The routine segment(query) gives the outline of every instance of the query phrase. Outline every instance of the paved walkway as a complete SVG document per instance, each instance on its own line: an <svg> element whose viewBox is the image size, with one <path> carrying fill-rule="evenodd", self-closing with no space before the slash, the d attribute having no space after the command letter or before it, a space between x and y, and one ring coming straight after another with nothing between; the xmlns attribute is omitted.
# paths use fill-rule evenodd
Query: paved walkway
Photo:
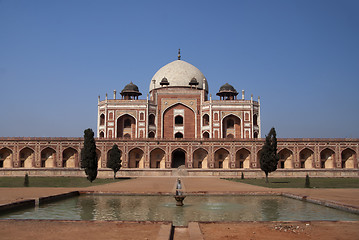
<svg viewBox="0 0 359 240"><path fill-rule="evenodd" d="M88 191L111 192L147 193L175 193L176 182L178 178L176 177L141 177L136 179L120 181L120 182L86 188L82 189ZM218 193L241 192L267 192L272 190L267 188L229 181L213 177L180 177L184 192L199 193Z"/></svg>

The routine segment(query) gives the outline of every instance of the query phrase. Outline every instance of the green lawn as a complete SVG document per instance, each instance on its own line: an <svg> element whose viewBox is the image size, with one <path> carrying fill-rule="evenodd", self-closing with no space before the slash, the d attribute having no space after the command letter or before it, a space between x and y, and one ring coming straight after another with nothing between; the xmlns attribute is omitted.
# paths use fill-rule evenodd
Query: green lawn
<svg viewBox="0 0 359 240"><path fill-rule="evenodd" d="M305 177L301 178L269 178L269 183L265 183L265 179L251 179L229 178L224 179L243 183L266 187L273 188L304 188L305 184ZM359 178L310 178L310 187L313 188L359 188Z"/></svg>
<svg viewBox="0 0 359 240"><path fill-rule="evenodd" d="M85 177L33 177L29 176L29 187L70 187L68 188L75 187L85 187L94 186L121 181L124 179L95 179L92 183L88 181ZM0 177L0 187L24 187L24 177Z"/></svg>

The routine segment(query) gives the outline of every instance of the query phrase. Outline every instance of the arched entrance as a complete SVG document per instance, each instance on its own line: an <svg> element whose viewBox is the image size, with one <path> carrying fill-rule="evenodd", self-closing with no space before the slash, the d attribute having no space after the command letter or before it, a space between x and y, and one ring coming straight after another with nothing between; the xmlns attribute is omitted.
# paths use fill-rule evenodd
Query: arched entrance
<svg viewBox="0 0 359 240"><path fill-rule="evenodd" d="M150 157L150 168L165 168L165 153L162 149L158 148L152 151L151 150Z"/></svg>
<svg viewBox="0 0 359 240"><path fill-rule="evenodd" d="M62 163L62 167L67 168L74 168L78 167L78 152L74 149L70 147L66 149L63 152L62 157L63 155Z"/></svg>
<svg viewBox="0 0 359 240"><path fill-rule="evenodd" d="M299 156L300 154L300 168L311 169L313 168L313 160L314 152L311 150L307 148L306 148L302 150L301 149Z"/></svg>
<svg viewBox="0 0 359 240"><path fill-rule="evenodd" d="M241 138L241 121L239 117L232 115L228 115L230 116L226 116L222 121L223 133L223 138Z"/></svg>
<svg viewBox="0 0 359 240"><path fill-rule="evenodd" d="M286 148L280 151L279 150L278 156L279 154L278 168L284 169L287 168L293 168L292 161L292 152L288 149Z"/></svg>
<svg viewBox="0 0 359 240"><path fill-rule="evenodd" d="M12 168L13 166L12 158L12 154L13 154L11 150L7 148L4 148L0 150L0 168Z"/></svg>
<svg viewBox="0 0 359 240"><path fill-rule="evenodd" d="M215 164L214 168L223 168L228 169L229 167L230 160L230 156L228 151L222 148L218 150L217 150L214 155L215 161L214 166Z"/></svg>
<svg viewBox="0 0 359 240"><path fill-rule="evenodd" d="M48 147L41 151L41 167L51 168L56 166L56 162L55 157L56 159L56 153L54 149Z"/></svg>
<svg viewBox="0 0 359 240"><path fill-rule="evenodd" d="M117 119L117 138L135 138L136 128L136 122L135 118L127 114L125 114Z"/></svg>
<svg viewBox="0 0 359 240"><path fill-rule="evenodd" d="M250 168L250 156L251 152L244 148L243 148L238 151L237 151L236 155L236 159L235 168Z"/></svg>
<svg viewBox="0 0 359 240"><path fill-rule="evenodd" d="M20 160L20 167L29 168L35 167L34 166L34 150L27 147L24 147L20 152L20 156L19 154Z"/></svg>
<svg viewBox="0 0 359 240"><path fill-rule="evenodd" d="M193 157L193 168L207 168L207 160L208 154L205 150L200 148L195 151L194 150Z"/></svg>
<svg viewBox="0 0 359 240"><path fill-rule="evenodd" d="M145 156L143 150L142 150L138 148L135 148L131 150L128 155L128 168L143 168L144 166L144 158Z"/></svg>
<svg viewBox="0 0 359 240"><path fill-rule="evenodd" d="M334 151L328 148L322 150L320 154L321 163L320 164L320 168L333 168L335 154Z"/></svg>
<svg viewBox="0 0 359 240"><path fill-rule="evenodd" d="M172 162L171 167L173 168L177 168L184 165L185 167L185 161L186 157L185 156L185 152L182 150L178 149L172 152Z"/></svg>
<svg viewBox="0 0 359 240"><path fill-rule="evenodd" d="M355 168L355 164L356 154L352 149L348 148L343 151L342 152L341 157L342 155L342 168Z"/></svg>

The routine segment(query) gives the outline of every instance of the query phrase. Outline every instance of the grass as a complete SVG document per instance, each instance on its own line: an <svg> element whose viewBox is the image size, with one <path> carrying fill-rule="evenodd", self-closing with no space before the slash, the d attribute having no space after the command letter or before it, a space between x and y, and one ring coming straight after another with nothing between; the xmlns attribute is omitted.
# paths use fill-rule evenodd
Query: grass
<svg viewBox="0 0 359 240"><path fill-rule="evenodd" d="M305 188L305 177L301 178L269 178L269 183L265 183L265 179L251 179L229 178L224 178L227 180L260 186L272 188ZM359 178L316 178L310 177L310 187L313 188L359 188Z"/></svg>
<svg viewBox="0 0 359 240"><path fill-rule="evenodd" d="M116 182L123 180L124 179L95 179L92 183L88 181L85 177L33 177L29 176L29 187L62 187L66 188L79 187L86 187L99 185ZM24 187L24 177L0 177L0 187L8 187L13 188L20 187Z"/></svg>

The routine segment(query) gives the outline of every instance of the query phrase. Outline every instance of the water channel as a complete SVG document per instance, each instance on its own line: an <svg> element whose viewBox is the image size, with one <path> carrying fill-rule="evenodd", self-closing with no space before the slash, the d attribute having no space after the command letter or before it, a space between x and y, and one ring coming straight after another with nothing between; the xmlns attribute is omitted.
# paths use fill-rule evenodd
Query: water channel
<svg viewBox="0 0 359 240"><path fill-rule="evenodd" d="M136 221L172 221L175 226L184 226L190 221L280 221L332 220L351 221L359 221L359 215L330 208L315 204L279 196L187 196L184 202L184 206L177 207L173 196L143 196L133 195L131 196L85 195L71 198L33 208L25 209L1 215L0 219L45 219L68 220L113 220Z"/></svg>

